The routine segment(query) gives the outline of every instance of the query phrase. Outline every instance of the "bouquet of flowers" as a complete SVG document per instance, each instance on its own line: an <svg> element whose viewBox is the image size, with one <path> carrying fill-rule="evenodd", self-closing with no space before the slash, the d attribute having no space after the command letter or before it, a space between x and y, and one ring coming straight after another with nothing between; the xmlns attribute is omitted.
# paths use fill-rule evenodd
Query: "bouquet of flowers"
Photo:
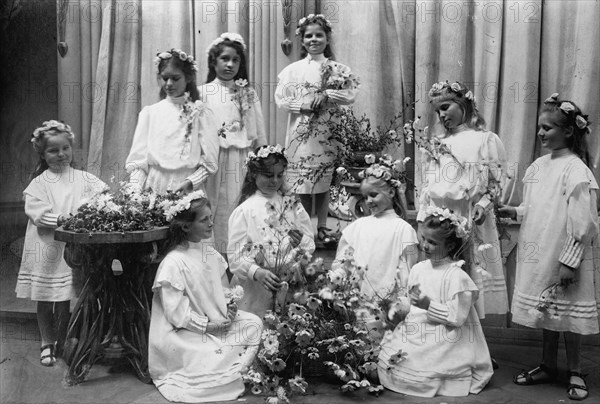
<svg viewBox="0 0 600 404"><path fill-rule="evenodd" d="M321 90L330 89L338 90L351 89L356 89L360 87L360 81L358 77L352 73L349 67L343 65L327 59L321 66L321 78L322 76Z"/></svg>
<svg viewBox="0 0 600 404"><path fill-rule="evenodd" d="M253 103L257 100L257 95L253 88L249 87L247 79L239 79L234 82L233 93L230 100L237 106L241 119L230 122L223 122L218 131L218 136L220 137L227 138L228 133L233 133L241 131L245 125L244 121L247 113L252 107Z"/></svg>

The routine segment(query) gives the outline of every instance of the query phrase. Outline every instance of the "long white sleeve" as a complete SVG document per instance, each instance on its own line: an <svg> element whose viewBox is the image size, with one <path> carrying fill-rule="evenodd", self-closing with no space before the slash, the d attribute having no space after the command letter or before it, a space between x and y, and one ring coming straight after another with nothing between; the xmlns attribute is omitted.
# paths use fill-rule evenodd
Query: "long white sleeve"
<svg viewBox="0 0 600 404"><path fill-rule="evenodd" d="M473 294L469 291L464 291L456 294L452 300L445 302L439 302L431 301L427 312L427 316L430 321L454 327L459 327L463 325L467 318L473 304Z"/></svg>
<svg viewBox="0 0 600 404"><path fill-rule="evenodd" d="M167 283L162 283L159 291L164 313L167 320L176 328L184 328L197 333L205 333L208 322L208 317L201 315L190 308L190 302L188 297L180 290Z"/></svg>

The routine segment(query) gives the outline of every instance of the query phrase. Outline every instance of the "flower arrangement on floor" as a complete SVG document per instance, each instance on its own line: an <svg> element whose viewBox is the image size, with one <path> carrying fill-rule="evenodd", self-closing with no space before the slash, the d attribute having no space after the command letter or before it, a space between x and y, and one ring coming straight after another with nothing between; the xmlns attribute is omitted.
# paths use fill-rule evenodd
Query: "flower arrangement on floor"
<svg viewBox="0 0 600 404"><path fill-rule="evenodd" d="M360 289L366 269L356 265L352 256L354 252L350 248L343 259L335 262L331 269L326 272L321 258L313 261L305 254L299 265L304 281L302 288L298 289L285 309L279 312L270 311L265 316L265 328L257 358L245 378L253 394L267 394L267 402L288 403L290 395L306 393L310 377L328 374L341 380L340 391L347 392L363 389L377 396L384 388L375 383L377 372L377 360L379 352L379 339L368 326L366 318L382 317L389 327L393 327L403 320L408 312L409 302L400 300L401 288L394 285L387 294L372 301L361 294Z"/></svg>

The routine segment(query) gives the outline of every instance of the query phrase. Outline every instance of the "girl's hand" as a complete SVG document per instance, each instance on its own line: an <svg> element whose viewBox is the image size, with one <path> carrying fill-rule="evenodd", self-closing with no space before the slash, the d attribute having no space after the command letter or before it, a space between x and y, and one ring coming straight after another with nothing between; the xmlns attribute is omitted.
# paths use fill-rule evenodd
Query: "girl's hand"
<svg viewBox="0 0 600 404"><path fill-rule="evenodd" d="M281 283L279 278L274 274L270 271L262 268L260 268L254 273L254 278L265 287L268 291L275 292L281 287Z"/></svg>
<svg viewBox="0 0 600 404"><path fill-rule="evenodd" d="M500 205L498 209L499 216L502 217L506 217L515 220L517 219L517 213L516 208L508 205Z"/></svg>
<svg viewBox="0 0 600 404"><path fill-rule="evenodd" d="M425 295L421 296L421 291L418 284L412 287L409 291L409 297L412 305L413 305L424 310L428 310L430 303L430 298Z"/></svg>
<svg viewBox="0 0 600 404"><path fill-rule="evenodd" d="M226 316L229 321L232 322L235 318L237 314L238 310L238 307L236 303L229 303L227 306L227 312Z"/></svg>
<svg viewBox="0 0 600 404"><path fill-rule="evenodd" d="M288 232L288 236L290 237L292 247L295 248L299 246L303 236L302 232L296 229L293 229Z"/></svg>
<svg viewBox="0 0 600 404"><path fill-rule="evenodd" d="M324 93L317 93L312 103L311 107L313 111L317 111L327 102L328 98L328 96Z"/></svg>
<svg viewBox="0 0 600 404"><path fill-rule="evenodd" d="M193 185L191 181L186 179L175 189L175 192L181 192L185 194L189 193L193 191Z"/></svg>
<svg viewBox="0 0 600 404"><path fill-rule="evenodd" d="M474 208L473 216L472 218L476 225L480 225L483 224L486 218L484 208L478 205L475 205Z"/></svg>
<svg viewBox="0 0 600 404"><path fill-rule="evenodd" d="M574 283L575 279L575 270L563 264L562 263L559 269L559 273L560 285L565 288Z"/></svg>

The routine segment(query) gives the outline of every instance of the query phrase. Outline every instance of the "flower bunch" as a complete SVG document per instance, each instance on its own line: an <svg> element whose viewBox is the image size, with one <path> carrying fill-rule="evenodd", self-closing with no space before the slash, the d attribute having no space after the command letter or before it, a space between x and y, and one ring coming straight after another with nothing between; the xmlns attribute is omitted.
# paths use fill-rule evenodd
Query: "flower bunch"
<svg viewBox="0 0 600 404"><path fill-rule="evenodd" d="M163 60L168 60L174 57L178 58L182 61L186 63L191 65L192 70L196 72L198 71L198 67L197 63L192 55L190 53L189 55L183 51L179 49L172 48L170 51L165 51L157 53L155 59L155 64L157 65Z"/></svg>
<svg viewBox="0 0 600 404"><path fill-rule="evenodd" d="M475 101L473 93L466 87L462 83L457 82L449 83L447 80L443 82L434 83L430 89L428 94L430 98L436 97L451 93L456 94L459 98L463 97L470 101Z"/></svg>
<svg viewBox="0 0 600 404"><path fill-rule="evenodd" d="M371 165L364 170L360 171L358 175L362 179L369 177L371 177L383 180L395 188L401 188L406 182L406 163L411 159L408 157L403 160L392 160L391 156L384 154L380 157L378 162L376 162L376 157L372 154L365 155L365 162Z"/></svg>
<svg viewBox="0 0 600 404"><path fill-rule="evenodd" d="M540 320L547 316L551 319L558 319L559 317L556 301L559 295L565 291L559 283L553 283L541 292L537 305L529 310L528 313L533 316L536 320Z"/></svg>
<svg viewBox="0 0 600 404"><path fill-rule="evenodd" d="M175 216L179 213L187 210L191 207L191 202L197 199L203 199L207 198L206 193L202 190L197 190L185 195L181 198L174 201L170 200L166 200L159 204L163 210L166 222L171 222Z"/></svg>
<svg viewBox="0 0 600 404"><path fill-rule="evenodd" d="M240 301L243 297L244 295L244 290L242 286L238 285L237 285L232 288L224 288L226 298L230 304L236 303Z"/></svg>
<svg viewBox="0 0 600 404"><path fill-rule="evenodd" d="M267 158L271 154L279 154L284 155L284 149L281 145L277 144L278 145L267 145L260 148L258 152L250 151L246 160L246 165L250 161L254 160Z"/></svg>
<svg viewBox="0 0 600 404"><path fill-rule="evenodd" d="M456 214L446 208L442 208L433 206L426 206L424 217L435 216L441 221L449 220L452 225L455 229L456 236L462 239L467 239L470 235L470 229L467 218Z"/></svg>
<svg viewBox="0 0 600 404"><path fill-rule="evenodd" d="M544 101L544 104L553 104L558 105L562 112L569 116L571 113L574 114L574 121L577 127L582 130L586 129L589 130L589 125L588 116L583 114L576 108L574 104L568 101L563 101L559 102L559 93L554 93Z"/></svg>
<svg viewBox="0 0 600 404"><path fill-rule="evenodd" d="M360 81L359 77L352 73L349 67L327 59L321 66L321 79L322 77L320 92L329 89L337 90L358 89L360 86Z"/></svg>
<svg viewBox="0 0 600 404"><path fill-rule="evenodd" d="M191 136L194 123L198 115L199 115L205 110L205 104L201 101L197 99L194 103L192 100L189 92L184 92L184 103L180 107L180 114L179 119L186 127L186 132L184 138L183 146L181 154L183 156L189 153L191 149Z"/></svg>
<svg viewBox="0 0 600 404"><path fill-rule="evenodd" d="M442 155L450 155L461 169L463 166L454 155L449 147L445 144L438 137L430 135L428 127L421 128L420 123L420 116L415 120L406 122L403 126L404 137L407 144L410 144L414 142L418 149L420 150L429 157L438 162Z"/></svg>
<svg viewBox="0 0 600 404"><path fill-rule="evenodd" d="M159 195L150 190L142 191L138 187L122 182L120 188L114 192L107 190L88 199L83 201L76 214L66 219L63 229L82 233L101 232L120 232L146 230L167 225L167 221L165 217L165 207L170 206L180 198L177 194L170 192Z"/></svg>
<svg viewBox="0 0 600 404"><path fill-rule="evenodd" d="M302 28L310 24L314 24L318 21L322 23L332 32L332 26L329 20L327 20L323 14L310 14L305 17L301 18L298 23L298 27L295 32L296 36L299 36L301 33L301 28Z"/></svg>
<svg viewBox="0 0 600 404"><path fill-rule="evenodd" d="M241 44L242 48L245 53L246 49L246 45L242 36L237 33L227 32L223 33L211 43L208 47L206 51L207 55L209 54L210 50L214 47L227 40Z"/></svg>

